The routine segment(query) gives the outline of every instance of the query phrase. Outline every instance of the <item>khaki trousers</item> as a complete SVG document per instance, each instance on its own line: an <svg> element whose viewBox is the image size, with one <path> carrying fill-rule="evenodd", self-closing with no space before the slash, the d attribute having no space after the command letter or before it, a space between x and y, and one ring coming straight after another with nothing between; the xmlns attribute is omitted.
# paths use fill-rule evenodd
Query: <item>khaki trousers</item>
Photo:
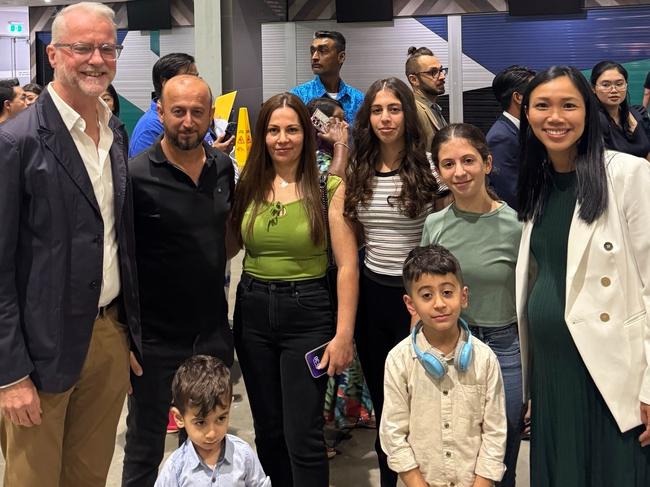
<svg viewBox="0 0 650 487"><path fill-rule="evenodd" d="M5 419L0 420L0 442L6 463L3 487L104 487L114 450L117 426L129 384L129 349L126 328L117 322L117 306L113 306L95 320L89 350L78 381L72 388L62 393L39 393L43 413L41 425L30 427L17 426Z"/></svg>

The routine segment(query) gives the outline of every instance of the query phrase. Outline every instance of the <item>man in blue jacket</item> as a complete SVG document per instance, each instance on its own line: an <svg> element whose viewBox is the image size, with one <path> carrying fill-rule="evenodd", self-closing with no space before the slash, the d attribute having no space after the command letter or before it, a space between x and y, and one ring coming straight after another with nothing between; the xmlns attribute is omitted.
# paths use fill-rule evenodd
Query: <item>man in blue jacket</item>
<svg viewBox="0 0 650 487"><path fill-rule="evenodd" d="M519 119L523 94L530 80L535 76L535 72L525 67L514 65L497 74L492 85L494 94L504 111L495 122L487 134L487 141L493 156L493 170L490 176L490 182L499 197L511 207L517 211L516 191L519 168Z"/></svg>
<svg viewBox="0 0 650 487"><path fill-rule="evenodd" d="M0 126L0 349L0 442L6 462L4 487L93 487L104 485L114 450L116 428L129 384L129 350L140 354L139 300L136 275L131 188L127 176L127 136L122 126L99 97L114 77L121 46L117 45L113 10L99 3L82 2L60 10L52 25L52 42L46 50L56 78L33 106Z"/></svg>

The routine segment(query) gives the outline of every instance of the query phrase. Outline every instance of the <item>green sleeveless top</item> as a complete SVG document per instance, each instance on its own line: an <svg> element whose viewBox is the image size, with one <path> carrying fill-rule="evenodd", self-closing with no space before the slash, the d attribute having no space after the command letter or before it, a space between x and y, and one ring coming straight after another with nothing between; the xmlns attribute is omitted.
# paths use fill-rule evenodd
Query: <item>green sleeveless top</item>
<svg viewBox="0 0 650 487"><path fill-rule="evenodd" d="M312 241L308 216L301 199L285 204L278 202L267 202L261 207L253 225L251 233L247 232L252 210L252 204L246 211L242 220L241 230L245 251L243 270L254 277L265 280L283 280L292 281L318 278L325 276L327 265L326 241L317 246ZM327 183L329 201L342 181L338 176L329 175Z"/></svg>

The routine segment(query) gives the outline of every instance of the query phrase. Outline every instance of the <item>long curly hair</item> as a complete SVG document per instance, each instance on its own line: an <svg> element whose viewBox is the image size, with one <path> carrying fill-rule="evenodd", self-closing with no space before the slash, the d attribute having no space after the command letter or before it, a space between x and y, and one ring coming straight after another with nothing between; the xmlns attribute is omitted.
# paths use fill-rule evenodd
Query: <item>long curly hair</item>
<svg viewBox="0 0 650 487"><path fill-rule="evenodd" d="M389 204L396 205L400 213L410 218L418 217L434 201L438 186L425 152L425 140L420 131L414 97L412 92L404 82L394 77L375 81L366 92L364 100L357 114L353 131L353 148L347 172L344 215L358 225L358 207L367 205L373 193L372 184L375 177L375 168L380 156L381 143L370 124L371 109L378 91L388 90L398 98L402 105L405 126L404 137L404 150L398 172L403 184L400 194L389 200Z"/></svg>
<svg viewBox="0 0 650 487"><path fill-rule="evenodd" d="M319 174L316 162L316 145L314 133L307 108L298 97L290 93L281 93L269 98L262 106L255 128L251 151L237 184L230 219L231 229L237 237L239 244L243 243L241 227L245 212L252 205L251 217L245 231L247 235L251 235L255 219L267 201L267 195L273 191L273 181L276 175L272 160L266 145L266 135L270 118L275 110L285 107L291 108L297 113L304 135L302 151L296 175L297 190L302 199L310 224L312 241L317 245L325 241L325 225L322 211L321 194L319 184Z"/></svg>

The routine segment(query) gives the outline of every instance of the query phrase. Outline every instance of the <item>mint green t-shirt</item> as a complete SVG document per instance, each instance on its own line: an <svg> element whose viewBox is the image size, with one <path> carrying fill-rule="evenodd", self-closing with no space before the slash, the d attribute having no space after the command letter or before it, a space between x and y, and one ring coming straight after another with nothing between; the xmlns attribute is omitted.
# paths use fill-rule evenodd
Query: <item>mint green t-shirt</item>
<svg viewBox="0 0 650 487"><path fill-rule="evenodd" d="M253 206L247 209L242 220L241 230L245 251L243 270L254 277L265 280L303 280L324 277L327 267L326 241L317 246L312 241L309 221L302 199L285 204L274 202L267 203L259 210L252 228L252 235L247 232ZM342 181L338 176L329 175L327 182L329 201Z"/></svg>
<svg viewBox="0 0 650 487"><path fill-rule="evenodd" d="M469 306L462 312L462 316L470 325L492 327L504 326L516 322L515 281L515 270L522 227L514 210L503 202L502 206L491 212L483 214L465 212L459 209L453 204L439 212L429 215L425 221L421 245L439 244L450 250L459 261L465 285L469 287Z"/></svg>

